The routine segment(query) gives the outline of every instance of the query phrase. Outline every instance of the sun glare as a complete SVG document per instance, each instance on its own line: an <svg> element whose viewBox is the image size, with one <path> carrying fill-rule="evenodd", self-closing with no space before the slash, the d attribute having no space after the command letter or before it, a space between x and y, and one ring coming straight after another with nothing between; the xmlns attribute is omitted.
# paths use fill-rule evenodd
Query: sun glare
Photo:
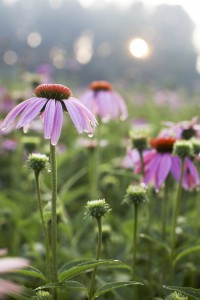
<svg viewBox="0 0 200 300"><path fill-rule="evenodd" d="M132 40L129 45L129 50L132 55L136 58L142 59L147 57L149 54L149 47L146 41L140 38L136 38Z"/></svg>

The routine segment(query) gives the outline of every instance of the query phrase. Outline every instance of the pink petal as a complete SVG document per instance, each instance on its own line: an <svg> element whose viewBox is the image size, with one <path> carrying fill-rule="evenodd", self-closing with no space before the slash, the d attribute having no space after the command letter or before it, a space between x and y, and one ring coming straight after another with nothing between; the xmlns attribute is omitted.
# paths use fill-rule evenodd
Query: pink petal
<svg viewBox="0 0 200 300"><path fill-rule="evenodd" d="M95 116L79 101L76 99L71 97L71 98L67 100L63 100L66 106L66 108L78 132L81 133L85 131L85 132L92 133L94 129L93 130L92 126L95 127L97 123Z"/></svg>
<svg viewBox="0 0 200 300"><path fill-rule="evenodd" d="M30 105L27 105L27 106L24 110L17 124L16 128L19 128L24 126L32 121L41 111L47 101L47 99L45 98L36 98L36 99L35 103L30 103Z"/></svg>
<svg viewBox="0 0 200 300"><path fill-rule="evenodd" d="M149 164L145 166L145 172L144 183L147 184L152 180L154 183L156 189L157 184L156 183L156 175L157 169L159 165L160 161L162 157L162 155L158 153L155 153L155 155L152 159Z"/></svg>
<svg viewBox="0 0 200 300"><path fill-rule="evenodd" d="M0 261L0 273L3 273L10 272L16 269L24 268L28 266L28 260L21 258L15 257L17 258L11 257L13 258L8 257L10 258L1 258Z"/></svg>
<svg viewBox="0 0 200 300"><path fill-rule="evenodd" d="M18 285L10 281L6 280L4 280L0 279L0 298L1 300L5 299L5 295L11 294L13 293L18 294L22 291L22 287L21 287Z"/></svg>
<svg viewBox="0 0 200 300"><path fill-rule="evenodd" d="M118 105L121 116L121 119L125 120L126 119L128 115L126 105L123 99L118 93L114 92L112 92L114 95L116 102L117 100L117 105Z"/></svg>
<svg viewBox="0 0 200 300"><path fill-rule="evenodd" d="M14 108L10 111L10 112L6 117L0 127L1 130L3 130L10 126L14 121L15 119L21 112L22 111L29 105L37 99L38 98L33 97L33 98L28 99L19 104Z"/></svg>
<svg viewBox="0 0 200 300"><path fill-rule="evenodd" d="M167 154L163 154L160 160L160 162L158 168L156 178L157 176L157 181L156 179L157 184L156 189L159 189L160 187L163 183L168 175L170 171L172 162L171 155L172 154L165 153Z"/></svg>
<svg viewBox="0 0 200 300"><path fill-rule="evenodd" d="M55 108L54 120L52 120L53 122L53 126L51 134L51 143L52 145L56 145L59 139L61 133L63 121L63 112L62 105L60 101L56 101Z"/></svg>
<svg viewBox="0 0 200 300"><path fill-rule="evenodd" d="M49 100L46 105L43 117L44 123L44 138L46 139L50 139L53 126L54 122L53 123L54 119L56 106L55 100Z"/></svg>

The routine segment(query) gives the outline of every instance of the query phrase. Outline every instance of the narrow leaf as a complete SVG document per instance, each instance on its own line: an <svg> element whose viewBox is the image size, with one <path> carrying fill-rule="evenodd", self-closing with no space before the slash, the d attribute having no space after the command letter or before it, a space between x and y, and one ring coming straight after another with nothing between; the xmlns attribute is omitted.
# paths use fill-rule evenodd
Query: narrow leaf
<svg viewBox="0 0 200 300"><path fill-rule="evenodd" d="M106 260L92 260L84 262L72 267L69 269L61 273L60 273L58 277L60 282L67 280L81 273L81 272L89 270L94 268L95 266L113 264L119 264L122 262L115 260L108 259Z"/></svg>
<svg viewBox="0 0 200 300"><path fill-rule="evenodd" d="M181 259L188 255L193 253L194 252L198 252L196 251L200 252L200 246L194 246L189 248L185 250L184 250L176 255L176 256L173 262L174 265Z"/></svg>
<svg viewBox="0 0 200 300"><path fill-rule="evenodd" d="M17 270L14 272L24 275L26 275L42 279L44 281L46 281L45 275L39 270L36 268L31 266L27 269L23 270Z"/></svg>
<svg viewBox="0 0 200 300"><path fill-rule="evenodd" d="M92 300L100 296L101 295L106 293L114 289L127 286L132 285L143 285L143 283L131 281L124 281L120 282L113 282L105 284L98 289L94 295L92 299Z"/></svg>
<svg viewBox="0 0 200 300"><path fill-rule="evenodd" d="M42 286L39 287L35 289L36 291L39 290L45 289L58 288L63 289L61 288L66 288L76 290L86 290L86 287L80 283L76 281L66 281L58 283L53 283Z"/></svg>
<svg viewBox="0 0 200 300"><path fill-rule="evenodd" d="M151 236L144 234L140 234L140 237L149 241L153 243L154 244L155 244L160 247L165 249L169 255L170 252L170 249L166 244L161 241L151 237Z"/></svg>
<svg viewBox="0 0 200 300"><path fill-rule="evenodd" d="M184 287L170 286L162 286L165 288L170 290L182 292L182 293L195 299L200 299L200 289L197 289L188 287Z"/></svg>

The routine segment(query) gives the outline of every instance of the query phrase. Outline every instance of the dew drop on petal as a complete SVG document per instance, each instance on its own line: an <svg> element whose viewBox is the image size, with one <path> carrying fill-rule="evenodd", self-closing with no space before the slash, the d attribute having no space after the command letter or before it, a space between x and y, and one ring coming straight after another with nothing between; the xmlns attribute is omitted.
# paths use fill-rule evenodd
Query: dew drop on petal
<svg viewBox="0 0 200 300"><path fill-rule="evenodd" d="M88 137L92 138L93 137L93 133L89 133L88 136Z"/></svg>

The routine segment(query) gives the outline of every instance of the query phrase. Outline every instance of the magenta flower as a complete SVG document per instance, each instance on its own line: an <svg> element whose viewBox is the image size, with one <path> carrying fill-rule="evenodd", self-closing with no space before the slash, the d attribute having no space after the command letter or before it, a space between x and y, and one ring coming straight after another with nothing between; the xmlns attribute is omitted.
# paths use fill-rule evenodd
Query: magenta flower
<svg viewBox="0 0 200 300"><path fill-rule="evenodd" d="M173 144L177 141L173 138L163 137L165 138L159 138L153 139L149 142L154 149L147 150L143 152L143 154L145 169L144 183L147 184L151 181L157 191L160 188L170 173L178 183L180 179L181 165L181 159L177 156L172 155ZM185 161L184 170L183 181L182 185L185 190L191 189L199 186L200 182L198 172L195 166L190 158L186 158ZM141 173L141 164L139 158L135 163L135 173Z"/></svg>
<svg viewBox="0 0 200 300"><path fill-rule="evenodd" d="M29 128L32 121L39 115L41 116L44 123L44 139L50 139L52 145L56 145L59 139L61 133L63 121L63 111L68 113L72 120L76 128L79 133L88 132L86 133L92 134L97 123L96 119L92 113L77 99L73 97L69 88L59 84L42 84L37 87L34 92L35 96L19 104L13 109L12 109L3 122L0 127L2 130L6 129L15 121L17 117L21 114L21 115L17 123L16 128L23 128L25 133Z"/></svg>
<svg viewBox="0 0 200 300"><path fill-rule="evenodd" d="M85 105L93 112L95 116L99 116L104 120L108 121L110 119L115 119L119 117L123 120L127 118L127 109L124 101L122 97L112 89L112 85L109 83L105 81L95 81L90 84L89 89L89 90L84 93L80 98L80 101Z"/></svg>
<svg viewBox="0 0 200 300"><path fill-rule="evenodd" d="M0 274L2 273L6 273L14 271L14 270L24 268L28 266L28 260L21 258L16 257L11 258L7 257L5 258L1 258L0 261ZM5 299L5 296L12 293L18 294L19 293L22 291L22 287L21 287L15 283L12 282L7 280L4 280L0 278L0 300ZM5 249L0 249L0 256L7 254Z"/></svg>

